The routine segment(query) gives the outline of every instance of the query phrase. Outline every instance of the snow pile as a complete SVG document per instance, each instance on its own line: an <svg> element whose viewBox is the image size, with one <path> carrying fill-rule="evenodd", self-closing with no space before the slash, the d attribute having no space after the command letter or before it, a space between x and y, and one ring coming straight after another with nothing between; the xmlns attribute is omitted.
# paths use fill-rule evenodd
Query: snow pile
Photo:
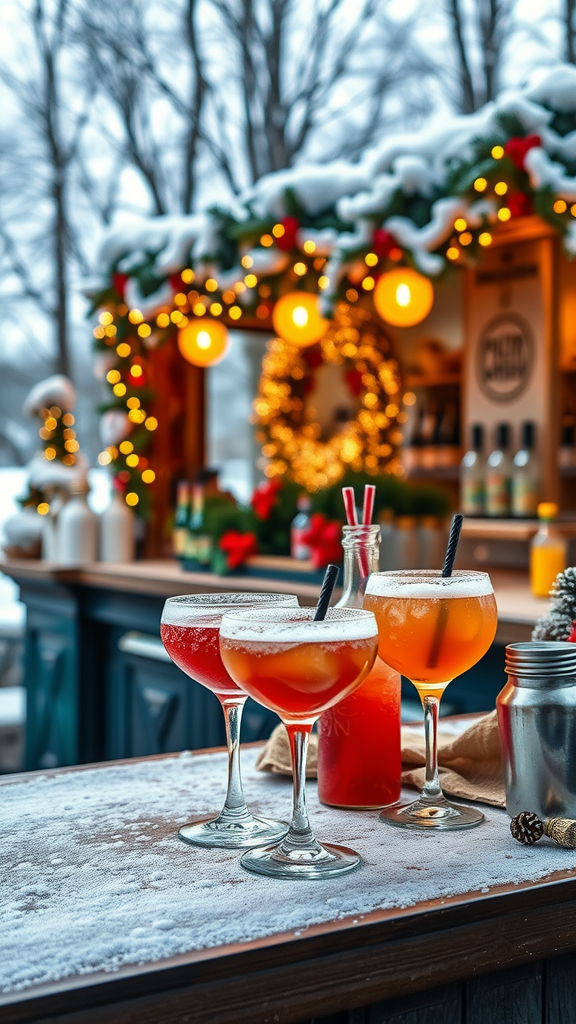
<svg viewBox="0 0 576 1024"><path fill-rule="evenodd" d="M408 907L423 901L471 891L487 892L490 886L544 878L549 872L573 867L573 854L544 841L535 848L522 847L511 838L505 812L485 807L486 823L473 831L424 836L387 827L375 812L357 813L325 808L318 803L315 785L308 785L311 820L319 838L351 845L361 853L365 864L344 880L290 882L252 876L240 867L238 854L222 850L201 850L184 844L176 837L179 825L215 812L223 802L227 760L223 754L183 755L171 758L3 781L2 929L0 936L0 990L17 991L69 977L107 971L234 942L247 942L286 931L298 934L314 924L361 916L379 908ZM288 817L291 799L291 780L255 772L256 749L242 752L246 795L253 810L280 818Z"/></svg>

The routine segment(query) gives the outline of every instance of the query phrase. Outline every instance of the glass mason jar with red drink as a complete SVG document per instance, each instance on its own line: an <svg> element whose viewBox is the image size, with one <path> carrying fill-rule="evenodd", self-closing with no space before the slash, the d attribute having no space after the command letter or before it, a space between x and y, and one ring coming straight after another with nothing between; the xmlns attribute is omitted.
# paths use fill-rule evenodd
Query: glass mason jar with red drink
<svg viewBox="0 0 576 1024"><path fill-rule="evenodd" d="M400 797L401 783L400 702L401 679L399 673L378 659L360 686L349 696L322 714L319 720L318 775L318 795L323 803L334 806L356 808L373 808L395 803ZM344 572L344 589L337 608L362 608L368 574L379 570L380 527L376 525L343 526Z"/></svg>

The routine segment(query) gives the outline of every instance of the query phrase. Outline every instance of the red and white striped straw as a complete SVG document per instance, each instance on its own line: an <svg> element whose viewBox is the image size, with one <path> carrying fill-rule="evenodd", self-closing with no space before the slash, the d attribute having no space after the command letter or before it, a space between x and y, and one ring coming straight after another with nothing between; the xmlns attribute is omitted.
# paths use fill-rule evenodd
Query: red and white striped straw
<svg viewBox="0 0 576 1024"><path fill-rule="evenodd" d="M365 484L364 495L362 523L364 525L370 525L372 522L374 507L376 487L373 485Z"/></svg>
<svg viewBox="0 0 576 1024"><path fill-rule="evenodd" d="M358 526L358 521L355 500L354 489L349 486L342 488L343 499L348 526Z"/></svg>

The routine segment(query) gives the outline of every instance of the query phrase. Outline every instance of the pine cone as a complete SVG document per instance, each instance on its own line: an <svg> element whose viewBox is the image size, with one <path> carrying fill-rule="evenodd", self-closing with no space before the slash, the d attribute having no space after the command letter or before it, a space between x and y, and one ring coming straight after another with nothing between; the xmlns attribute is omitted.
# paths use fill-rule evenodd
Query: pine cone
<svg viewBox="0 0 576 1024"><path fill-rule="evenodd" d="M538 841L542 836L544 832L544 824L540 818L535 814L527 811L522 811L511 820L510 827L511 834L516 840L525 845L531 845Z"/></svg>
<svg viewBox="0 0 576 1024"><path fill-rule="evenodd" d="M557 641L566 641L571 633L576 614L576 567L570 567L558 574L551 591L552 603L550 614L538 620L532 634L532 640Z"/></svg>

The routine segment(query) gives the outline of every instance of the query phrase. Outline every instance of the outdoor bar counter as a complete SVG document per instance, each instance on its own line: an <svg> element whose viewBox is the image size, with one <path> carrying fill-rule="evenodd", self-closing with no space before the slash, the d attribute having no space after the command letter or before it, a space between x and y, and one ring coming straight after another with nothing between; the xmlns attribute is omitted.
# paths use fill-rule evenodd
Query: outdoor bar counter
<svg viewBox="0 0 576 1024"><path fill-rule="evenodd" d="M266 879L243 871L236 852L191 848L177 839L178 825L212 811L221 802L226 760L220 751L142 759L7 777L0 782L4 821L3 928L0 937L0 1018L4 1024L297 1024L569 1024L576 1019L576 883L573 853L547 841L525 848L512 840L505 811L483 805L487 820L475 830L424 836L388 827L375 812L345 812L320 806L314 782L309 785L310 818L319 838L350 843L365 859L360 869L345 877L320 882ZM243 768L247 801L262 813L288 814L291 790L290 780L254 771L255 748L243 748Z"/></svg>
<svg viewBox="0 0 576 1024"><path fill-rule="evenodd" d="M26 650L27 725L26 768L30 770L219 745L225 741L221 711L213 694L199 686L193 686L169 660L159 640L159 625L164 599L175 594L242 590L295 592L303 604L315 604L320 585L297 579L260 578L254 575L218 576L203 572L185 572L173 560L143 561L125 564L96 563L76 569L64 569L42 561L22 559L0 562L0 569L16 581L27 609ZM476 667L451 685L444 705L454 714L490 710L504 682L503 645L529 639L535 620L547 612L548 602L531 597L526 572L491 569L500 618L495 643ZM269 734L276 717L250 700L245 711L243 738L247 741L263 739ZM415 698L410 685L405 696Z"/></svg>

